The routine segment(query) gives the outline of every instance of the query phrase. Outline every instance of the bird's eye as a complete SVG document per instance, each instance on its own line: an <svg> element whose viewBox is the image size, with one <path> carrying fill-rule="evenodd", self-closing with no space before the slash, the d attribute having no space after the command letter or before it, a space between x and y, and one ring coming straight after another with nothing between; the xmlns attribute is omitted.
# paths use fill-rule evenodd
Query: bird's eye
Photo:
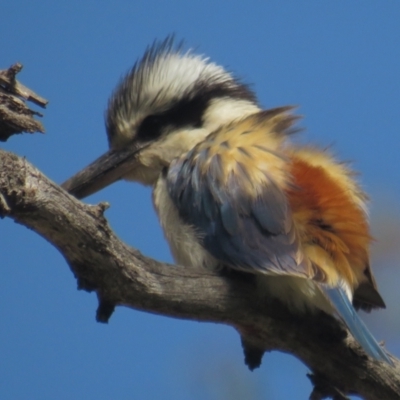
<svg viewBox="0 0 400 400"><path fill-rule="evenodd" d="M163 122L161 117L156 115L150 115L143 120L138 129L137 134L137 138L143 141L151 141L157 139L162 133L163 126Z"/></svg>

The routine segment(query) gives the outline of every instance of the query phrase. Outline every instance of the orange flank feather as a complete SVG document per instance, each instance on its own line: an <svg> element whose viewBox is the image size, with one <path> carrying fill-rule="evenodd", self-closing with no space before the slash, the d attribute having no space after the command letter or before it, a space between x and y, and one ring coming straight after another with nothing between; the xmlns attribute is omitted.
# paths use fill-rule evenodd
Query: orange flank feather
<svg viewBox="0 0 400 400"><path fill-rule="evenodd" d="M344 278L353 290L361 283L370 279L368 258L371 239L366 213L361 206L361 194L354 191L359 190L355 184L351 188L347 170L344 174L330 173L324 164L311 165L306 156L310 153L300 151L299 154L292 154L291 172L294 187L287 190L289 201L292 211L295 225L306 260L308 259L311 265L317 268L317 274L315 278L334 286L338 281L339 277ZM334 164L329 155L321 152L325 157L324 161ZM344 169L343 164L335 167ZM315 153L316 149L309 151ZM371 280L370 285L374 285ZM355 201L357 197L359 201Z"/></svg>

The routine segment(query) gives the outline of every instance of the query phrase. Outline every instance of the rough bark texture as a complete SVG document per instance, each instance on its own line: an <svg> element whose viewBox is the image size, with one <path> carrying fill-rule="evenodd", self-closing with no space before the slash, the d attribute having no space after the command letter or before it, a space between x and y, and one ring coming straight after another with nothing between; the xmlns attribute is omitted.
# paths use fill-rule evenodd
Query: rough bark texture
<svg viewBox="0 0 400 400"><path fill-rule="evenodd" d="M45 107L48 102L28 88L18 82L15 78L17 73L21 71L22 65L18 63L5 70L0 70L0 141L6 141L12 135L24 132L34 133L35 132L44 132L44 127L40 122L34 119L34 116L42 116L41 114L28 108L23 100L27 100L35 103L41 107Z"/></svg>
<svg viewBox="0 0 400 400"><path fill-rule="evenodd" d="M336 320L324 314L293 316L281 305L260 300L256 293L252 279L242 274L224 274L163 264L144 256L138 251L121 242L110 229L103 215L107 204L92 206L78 201L44 176L26 161L10 153L0 150L0 216L6 216L35 231L52 244L61 252L77 279L80 288L97 293L99 300L97 319L101 322L107 322L115 307L121 305L171 317L227 324L238 330L242 337L247 363L251 369L258 366L263 351L277 350L292 354L304 362L313 373L310 378L315 386L311 398L315 400L326 398L345 399L348 394L358 394L365 399L376 400L400 399L400 361L393 359L395 367L369 359L360 347Z"/></svg>

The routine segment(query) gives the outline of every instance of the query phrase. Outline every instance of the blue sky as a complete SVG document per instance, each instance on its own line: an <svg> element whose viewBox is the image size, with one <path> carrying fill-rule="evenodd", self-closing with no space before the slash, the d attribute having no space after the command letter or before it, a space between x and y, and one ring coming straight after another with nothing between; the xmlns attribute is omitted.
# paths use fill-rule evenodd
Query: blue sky
<svg viewBox="0 0 400 400"><path fill-rule="evenodd" d="M116 83L155 38L163 38L170 33L233 71L254 88L265 108L295 103L304 117L300 125L305 128L298 140L332 147L340 159L351 160L372 200L371 220L377 242L373 255L374 270L389 309L366 317L367 322L379 340L385 339L389 349L400 357L399 295L396 285L399 279L400 243L398 225L400 218L400 121L397 114L400 101L400 3L393 1L263 1L112 1L14 1L3 4L0 28L1 69L19 60L25 65L19 79L50 101L43 120L47 134L17 136L1 146L27 158L54 181L61 182L108 149L102 118L108 97ZM267 355L261 368L251 374L243 364L239 338L235 331L224 326L174 320L118 307L108 325L95 323L96 295L76 291L76 282L60 254L38 235L6 219L0 222L1 279L0 284L0 397L10 399L226 399L241 398L274 399L308 398L311 388L305 376L307 369L292 357L275 353ZM149 189L121 182L88 199L92 204L105 199L112 204L106 215L112 227L124 241L159 260L172 261L152 207Z"/></svg>

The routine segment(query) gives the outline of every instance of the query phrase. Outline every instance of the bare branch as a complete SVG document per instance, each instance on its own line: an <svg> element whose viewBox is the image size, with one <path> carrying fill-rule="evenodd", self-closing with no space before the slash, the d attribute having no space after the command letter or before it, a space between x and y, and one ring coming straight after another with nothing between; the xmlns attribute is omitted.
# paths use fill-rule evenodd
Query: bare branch
<svg viewBox="0 0 400 400"><path fill-rule="evenodd" d="M0 70L0 85L7 89L8 92L15 94L20 97L24 99L32 102L43 108L45 108L49 101L43 98L27 87L23 85L16 80L16 76L22 69L24 65L17 63L10 67L6 70Z"/></svg>
<svg viewBox="0 0 400 400"><path fill-rule="evenodd" d="M358 344L347 334L336 320L324 314L293 316L281 304L264 302L257 296L252 279L246 275L233 273L228 275L164 264L143 256L140 252L122 243L110 229L103 215L107 205L103 204L95 206L87 205L73 198L24 160L12 154L0 150L0 215L7 216L38 233L55 246L63 255L77 279L79 288L96 292L99 299L97 318L100 322L106 322L116 306L121 305L153 313L179 318L228 324L238 330L242 336L249 366L256 366L263 351L277 350L294 355L305 363L313 373L314 390L312 399L333 398L345 398L350 394L358 394L367 400L400 399L400 362L394 358L395 367L369 359Z"/></svg>
<svg viewBox="0 0 400 400"><path fill-rule="evenodd" d="M44 127L40 122L34 119L34 116L42 116L41 114L28 108L23 99L33 102L44 108L47 105L48 101L18 82L15 78L16 74L22 69L22 65L17 63L6 70L0 70L0 141L6 141L12 135L24 132L34 133L35 132L44 132Z"/></svg>

